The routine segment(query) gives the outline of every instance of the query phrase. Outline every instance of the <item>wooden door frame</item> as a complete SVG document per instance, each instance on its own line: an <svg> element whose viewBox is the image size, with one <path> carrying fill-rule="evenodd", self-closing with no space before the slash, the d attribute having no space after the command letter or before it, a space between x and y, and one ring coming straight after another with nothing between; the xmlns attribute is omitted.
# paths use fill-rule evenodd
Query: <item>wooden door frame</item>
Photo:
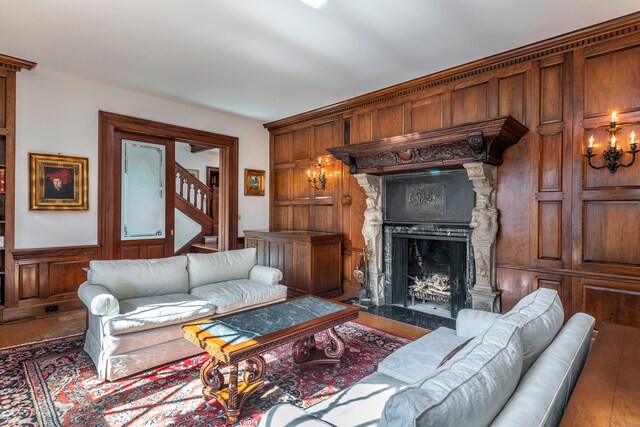
<svg viewBox="0 0 640 427"><path fill-rule="evenodd" d="M219 244L220 250L236 249L238 240L238 138L149 120L102 111L99 111L99 150L98 241L99 249L98 254L100 259L117 259L115 239L116 211L117 206L113 199L113 184L117 178L113 175L120 169L115 163L115 132L124 132L172 139L177 141L220 149L219 164L220 171Z"/></svg>

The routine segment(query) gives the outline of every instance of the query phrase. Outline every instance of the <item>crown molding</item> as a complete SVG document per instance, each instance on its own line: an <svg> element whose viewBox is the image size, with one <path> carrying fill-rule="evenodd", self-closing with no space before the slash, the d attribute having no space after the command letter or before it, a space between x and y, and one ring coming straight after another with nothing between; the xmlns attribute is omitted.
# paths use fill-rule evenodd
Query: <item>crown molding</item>
<svg viewBox="0 0 640 427"><path fill-rule="evenodd" d="M472 76L539 59L549 56L567 52L590 45L640 32L640 12L631 14L569 33L518 48L425 76L362 95L327 106L278 120L266 123L262 125L270 131L302 122L318 119L332 115L344 113L356 109L406 96L427 89L443 85Z"/></svg>
<svg viewBox="0 0 640 427"><path fill-rule="evenodd" d="M37 63L30 61L6 55L0 54L0 67L6 68L17 72L23 69L32 70L37 64Z"/></svg>

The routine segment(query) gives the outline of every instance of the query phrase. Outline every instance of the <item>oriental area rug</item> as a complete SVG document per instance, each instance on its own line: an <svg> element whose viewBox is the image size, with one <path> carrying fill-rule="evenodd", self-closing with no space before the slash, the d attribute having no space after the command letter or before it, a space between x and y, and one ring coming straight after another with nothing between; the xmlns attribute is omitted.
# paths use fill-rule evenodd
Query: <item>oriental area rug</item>
<svg viewBox="0 0 640 427"><path fill-rule="evenodd" d="M0 349L0 426L63 426L225 426L224 411L215 399L206 401L202 398L199 371L208 355L202 354L158 367L118 381L102 383L98 381L93 363L83 349L83 335L76 335L68 337L8 348ZM343 360L343 367L339 369L330 365L319 365L297 368L292 361L290 344L263 355L267 363L264 390L250 397L242 408L240 426L256 426L261 418L273 405L286 402L305 408L322 401L375 371L380 361L411 340L350 322L336 328L347 345ZM317 336L318 346L322 346L326 336L322 334Z"/></svg>

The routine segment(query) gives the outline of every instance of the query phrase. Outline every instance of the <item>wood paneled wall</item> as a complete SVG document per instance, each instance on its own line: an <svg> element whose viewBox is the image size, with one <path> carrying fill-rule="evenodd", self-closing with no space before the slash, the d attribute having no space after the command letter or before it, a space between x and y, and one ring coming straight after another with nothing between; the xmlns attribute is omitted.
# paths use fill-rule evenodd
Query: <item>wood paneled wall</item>
<svg viewBox="0 0 640 427"><path fill-rule="evenodd" d="M587 167L583 156L588 138L593 134L598 155L604 149L611 112L615 109L622 129L617 136L626 150L632 129L640 136L640 12L610 22L391 87L313 111L266 124L271 136L271 201L270 224L271 228L343 232L343 285L355 288L352 276L363 244L361 232L365 195L340 161L331 159L329 183L325 191L310 190L305 172L319 156L328 156L324 148L426 130L510 114L526 125L531 131L505 154L504 164L498 168L498 201L500 228L497 245L498 286L502 293L502 311L510 309L521 297L542 286L559 291L568 315L583 310L601 320L640 327L640 164L618 170L616 174Z"/></svg>
<svg viewBox="0 0 640 427"><path fill-rule="evenodd" d="M46 307L57 306L55 311L62 311L85 307L77 297L77 289L86 279L86 274L82 269L89 267L89 260L97 258L98 246L76 246L70 247L31 249L21 249L13 250L14 268L13 274L16 279L14 285L7 288L5 307L2 313L2 320L8 320L33 316L40 316L46 314Z"/></svg>

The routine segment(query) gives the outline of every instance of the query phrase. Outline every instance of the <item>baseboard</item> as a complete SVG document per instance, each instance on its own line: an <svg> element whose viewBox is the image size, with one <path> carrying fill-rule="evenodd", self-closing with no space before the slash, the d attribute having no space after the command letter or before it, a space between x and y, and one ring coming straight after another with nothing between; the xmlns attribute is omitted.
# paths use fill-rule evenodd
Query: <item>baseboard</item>
<svg viewBox="0 0 640 427"><path fill-rule="evenodd" d="M27 318L42 317L57 313L76 310L78 309L85 308L85 305L78 299L64 301L50 302L39 305L34 305L27 307L6 308L0 312L0 321L4 322L9 321ZM52 312L47 312L47 308L52 306L57 306L57 310Z"/></svg>

